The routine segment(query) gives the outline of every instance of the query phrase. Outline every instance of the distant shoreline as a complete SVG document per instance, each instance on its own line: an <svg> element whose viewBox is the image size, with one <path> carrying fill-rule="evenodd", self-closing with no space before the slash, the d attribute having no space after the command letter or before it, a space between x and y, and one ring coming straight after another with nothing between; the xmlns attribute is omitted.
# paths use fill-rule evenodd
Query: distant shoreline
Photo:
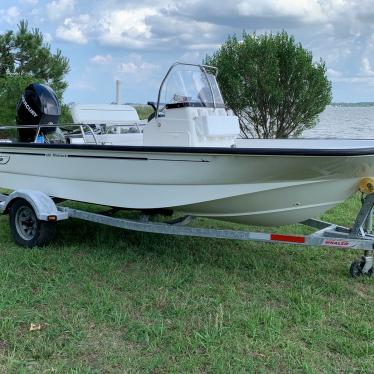
<svg viewBox="0 0 374 374"><path fill-rule="evenodd" d="M330 106L337 107L369 107L374 106L374 102L358 102L354 103L344 102L334 102L330 104Z"/></svg>
<svg viewBox="0 0 374 374"><path fill-rule="evenodd" d="M330 104L327 106L338 107L370 107L374 106L374 102L351 102L353 103L347 102L334 102ZM130 105L136 107L148 107L150 106L146 104L136 103L127 103L125 104Z"/></svg>

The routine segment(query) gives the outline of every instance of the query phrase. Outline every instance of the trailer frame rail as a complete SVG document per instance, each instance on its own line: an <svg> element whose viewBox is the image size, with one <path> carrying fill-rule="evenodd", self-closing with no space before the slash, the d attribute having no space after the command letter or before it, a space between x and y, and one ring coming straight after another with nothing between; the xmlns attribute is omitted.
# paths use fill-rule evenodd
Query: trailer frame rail
<svg viewBox="0 0 374 374"><path fill-rule="evenodd" d="M296 245L347 249L364 250L364 254L361 259L354 261L351 265L350 272L353 277L364 275L372 276L373 270L374 235L372 233L372 217L374 202L374 193L367 194L362 200L362 207L358 213L352 228L345 227L316 219L309 219L300 223L318 230L308 235L298 235L239 230L217 229L187 226L195 217L189 215L164 222L153 222L149 214L141 213L138 219L117 218L103 213L94 213L57 205L51 197L39 191L25 190L19 190L7 195L0 194L0 212L9 213L13 237L17 243L29 247L41 244L46 246L45 237L46 223L44 227L43 241L37 238L29 242L20 239L17 235L17 229L12 228L12 219L15 220L14 206L23 207L31 207L34 212L35 222L26 222L13 226L16 228L25 226L30 231L28 226L35 224L38 228L38 222L54 223L63 219L73 218L119 228L135 231L172 235L225 239ZM32 221L32 217L27 219Z"/></svg>

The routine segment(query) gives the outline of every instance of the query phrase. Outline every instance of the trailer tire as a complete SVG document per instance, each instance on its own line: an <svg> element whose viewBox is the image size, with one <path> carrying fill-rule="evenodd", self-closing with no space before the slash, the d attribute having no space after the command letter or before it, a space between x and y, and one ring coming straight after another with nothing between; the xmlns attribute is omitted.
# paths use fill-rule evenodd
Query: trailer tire
<svg viewBox="0 0 374 374"><path fill-rule="evenodd" d="M373 267L372 267L365 273L363 273L363 269L365 265L365 257L361 257L363 258L353 261L350 267L350 273L353 278L357 278L363 275L365 275L369 277L371 277L373 273Z"/></svg>
<svg viewBox="0 0 374 374"><path fill-rule="evenodd" d="M36 246L41 247L48 245L54 238L56 233L56 223L54 222L42 221L38 219L32 206L24 199L17 199L11 206L9 210L9 218L11 233L13 238L16 243L24 247L31 248Z"/></svg>

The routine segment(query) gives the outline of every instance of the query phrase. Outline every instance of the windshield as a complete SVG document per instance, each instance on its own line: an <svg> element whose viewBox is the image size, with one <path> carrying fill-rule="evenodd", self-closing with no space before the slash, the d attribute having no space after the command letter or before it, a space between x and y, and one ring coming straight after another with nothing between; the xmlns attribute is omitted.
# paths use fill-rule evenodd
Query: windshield
<svg viewBox="0 0 374 374"><path fill-rule="evenodd" d="M224 103L216 79L215 75L199 66L181 65L176 65L167 78L162 88L160 101L166 104L166 108L172 108L185 106L204 107L224 107Z"/></svg>

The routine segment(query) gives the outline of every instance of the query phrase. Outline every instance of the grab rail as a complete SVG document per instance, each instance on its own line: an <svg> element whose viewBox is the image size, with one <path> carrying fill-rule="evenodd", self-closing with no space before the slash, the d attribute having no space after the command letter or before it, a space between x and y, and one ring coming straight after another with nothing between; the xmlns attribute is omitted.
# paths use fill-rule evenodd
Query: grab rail
<svg viewBox="0 0 374 374"><path fill-rule="evenodd" d="M58 128L64 127L62 128L69 127L75 127L79 128L83 139L85 144L88 144L88 142L86 134L84 130L84 127L86 127L92 135L95 144L98 145L99 143L96 135L94 131L90 125L88 124L62 124L64 125L53 124L43 125L10 125L0 126L0 132L1 130L28 129L36 129L36 134L34 140L34 144L40 134L42 128L53 128L60 127Z"/></svg>

